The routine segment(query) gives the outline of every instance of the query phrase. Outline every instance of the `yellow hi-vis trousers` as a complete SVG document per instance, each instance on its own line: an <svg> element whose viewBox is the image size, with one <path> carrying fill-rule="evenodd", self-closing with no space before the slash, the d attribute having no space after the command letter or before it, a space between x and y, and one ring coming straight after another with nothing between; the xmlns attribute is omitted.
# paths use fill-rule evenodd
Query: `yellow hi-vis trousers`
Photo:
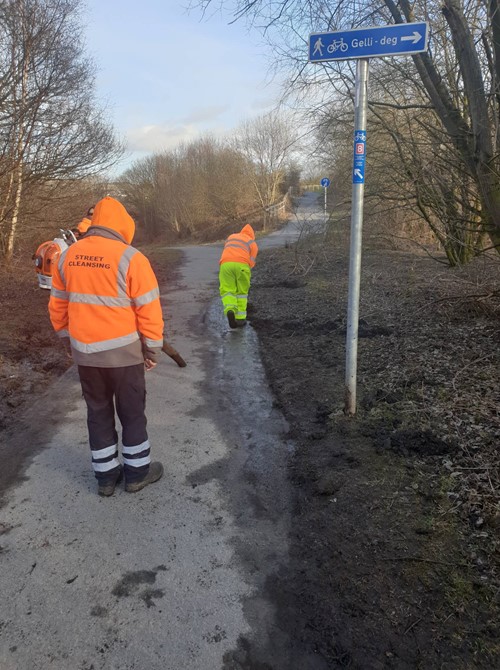
<svg viewBox="0 0 500 670"><path fill-rule="evenodd" d="M251 269L247 264L236 262L225 262L220 265L219 276L219 288L224 310L224 316L231 310L234 312L237 320L242 320L246 319L248 294L250 286L251 276Z"/></svg>

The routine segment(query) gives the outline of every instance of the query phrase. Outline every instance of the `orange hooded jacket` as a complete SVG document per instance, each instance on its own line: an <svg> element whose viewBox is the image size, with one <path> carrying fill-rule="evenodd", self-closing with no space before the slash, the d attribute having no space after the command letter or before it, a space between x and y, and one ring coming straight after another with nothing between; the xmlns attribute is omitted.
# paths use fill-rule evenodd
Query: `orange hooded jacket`
<svg viewBox="0 0 500 670"><path fill-rule="evenodd" d="M85 234L88 230L88 229L92 224L92 220L86 217L85 216L79 224L78 224L76 228L80 234L81 235Z"/></svg>
<svg viewBox="0 0 500 670"><path fill-rule="evenodd" d="M52 324L59 337L69 337L75 362L80 365L99 367L125 367L143 362L145 357L155 360L155 355L160 352L163 341L163 321L157 281L149 262L144 255L130 245L135 232L135 224L123 205L111 197L106 197L96 204L91 226L84 237L69 247L61 256L53 274L49 311Z"/></svg>
<svg viewBox="0 0 500 670"><path fill-rule="evenodd" d="M251 225L247 224L243 228L240 233L233 234L228 237L225 243L224 249L220 259L219 264L227 262L238 262L247 264L253 269L258 252L258 247L255 241L255 234Z"/></svg>

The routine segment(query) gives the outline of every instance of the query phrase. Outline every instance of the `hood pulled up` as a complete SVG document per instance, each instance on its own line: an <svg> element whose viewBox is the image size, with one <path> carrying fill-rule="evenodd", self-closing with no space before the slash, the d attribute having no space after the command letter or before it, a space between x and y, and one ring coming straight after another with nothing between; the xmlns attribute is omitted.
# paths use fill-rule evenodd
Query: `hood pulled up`
<svg viewBox="0 0 500 670"><path fill-rule="evenodd" d="M107 196L99 201L95 206L94 212L92 218L92 226L99 226L111 229L121 235L125 241L129 244L131 243L135 233L135 225L134 221L122 204L114 198Z"/></svg>

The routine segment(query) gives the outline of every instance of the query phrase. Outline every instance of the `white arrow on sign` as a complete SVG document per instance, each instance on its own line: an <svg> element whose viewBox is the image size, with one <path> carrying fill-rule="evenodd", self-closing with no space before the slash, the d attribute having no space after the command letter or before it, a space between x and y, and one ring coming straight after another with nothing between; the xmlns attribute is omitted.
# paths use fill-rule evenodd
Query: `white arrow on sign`
<svg viewBox="0 0 500 670"><path fill-rule="evenodd" d="M363 178L363 174L362 173L359 169L355 169L354 171L354 175L359 178L361 179Z"/></svg>
<svg viewBox="0 0 500 670"><path fill-rule="evenodd" d="M412 41L414 45L415 44L422 38L422 35L416 31L414 31L412 35L405 36L401 37L401 41Z"/></svg>

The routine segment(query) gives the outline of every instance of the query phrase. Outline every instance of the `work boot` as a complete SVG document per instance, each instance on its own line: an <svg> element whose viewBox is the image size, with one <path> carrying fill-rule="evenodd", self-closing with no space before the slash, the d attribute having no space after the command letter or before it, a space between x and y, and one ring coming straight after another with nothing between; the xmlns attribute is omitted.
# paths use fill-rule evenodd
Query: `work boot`
<svg viewBox="0 0 500 670"><path fill-rule="evenodd" d="M149 470L145 478L139 481L129 482L125 484L125 490L128 492L137 492L141 490L149 484L151 484L157 481L162 477L164 470L163 466L161 462L152 462L150 465Z"/></svg>
<svg viewBox="0 0 500 670"><path fill-rule="evenodd" d="M236 326L240 328L245 326L247 322L246 319L236 319Z"/></svg>
<svg viewBox="0 0 500 670"><path fill-rule="evenodd" d="M227 317L229 324L230 328L234 329L237 328L237 324L234 311L230 310L227 313Z"/></svg>
<svg viewBox="0 0 500 670"><path fill-rule="evenodd" d="M108 482L103 482L98 484L98 495L105 497L111 496L114 492L116 485L122 480L123 476L123 467L120 465L119 469L116 474L114 479Z"/></svg>

